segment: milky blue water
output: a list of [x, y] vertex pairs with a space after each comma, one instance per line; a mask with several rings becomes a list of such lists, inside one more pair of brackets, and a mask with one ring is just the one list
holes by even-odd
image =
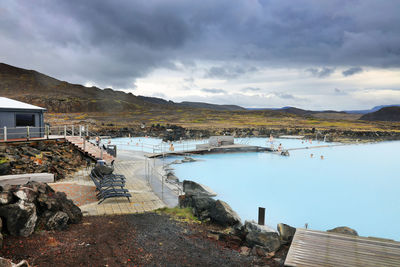
[[[290, 157], [285, 157], [270, 153], [247, 153], [213, 154], [194, 157], [200, 161], [174, 165], [176, 175], [182, 180], [187, 179], [199, 182], [210, 187], [240, 215], [243, 220], [257, 220], [258, 206], [266, 207], [266, 223], [272, 227], [281, 222], [297, 227], [303, 227], [306, 222], [311, 229], [325, 230], [340, 226], [347, 226], [356, 229], [361, 236], [376, 236], [400, 240], [400, 171], [399, 163], [400, 141], [340, 146], [326, 148], [316, 148], [290, 151]], [[298, 140], [275, 140], [283, 144], [285, 148], [321, 145], [316, 142], [303, 144]], [[251, 140], [251, 144], [266, 144], [266, 139], [256, 138]], [[323, 155], [324, 159], [319, 158]]]

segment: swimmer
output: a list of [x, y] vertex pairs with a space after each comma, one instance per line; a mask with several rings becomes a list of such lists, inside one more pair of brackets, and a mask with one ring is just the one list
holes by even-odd
[[324, 158], [323, 154], [322, 156], [321, 154], [321, 160], [325, 159]]
[[282, 150], [282, 144], [279, 144], [278, 148], [278, 152], [281, 152]]
[[313, 154], [311, 152], [310, 157], [313, 158]]
[[172, 151], [174, 151], [174, 147], [172, 143], [171, 142], [169, 150]]

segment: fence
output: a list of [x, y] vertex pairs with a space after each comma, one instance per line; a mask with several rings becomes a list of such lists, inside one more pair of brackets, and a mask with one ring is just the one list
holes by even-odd
[[29, 140], [33, 138], [55, 138], [71, 136], [95, 136], [95, 134], [91, 133], [87, 125], [74, 125], [52, 126], [47, 125], [43, 127], [33, 127], [29, 126], [23, 127], [8, 127], [4, 126], [3, 129], [0, 129], [0, 140], [5, 141], [15, 140], [16, 139]]
[[181, 183], [177, 182], [168, 181], [167, 174], [165, 170], [166, 165], [164, 159], [145, 158], [145, 178], [147, 182], [152, 188], [156, 195], [168, 205], [166, 206], [174, 207], [178, 204], [177, 201], [177, 196], [182, 195], [183, 193]]

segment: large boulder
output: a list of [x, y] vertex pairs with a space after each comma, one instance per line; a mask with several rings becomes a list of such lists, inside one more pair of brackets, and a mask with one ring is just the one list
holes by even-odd
[[208, 187], [204, 185], [192, 181], [186, 180], [184, 180], [183, 183], [183, 192], [187, 195], [194, 196], [213, 197], [217, 195], [217, 194]]
[[241, 224], [241, 220], [237, 213], [234, 211], [232, 209], [226, 202], [219, 200], [217, 200], [214, 205], [210, 211], [210, 216], [211, 220], [223, 226], [232, 226]]
[[34, 204], [23, 200], [20, 200], [16, 203], [3, 206], [0, 206], [0, 216], [6, 219], [6, 223], [8, 231], [12, 235], [22, 236], [26, 237], [32, 234], [34, 231], [38, 217], [37, 218], [36, 208]]
[[295, 228], [283, 223], [279, 223], [277, 226], [277, 229], [279, 233], [281, 240], [285, 242], [291, 242], [291, 241], [293, 238], [296, 231], [296, 228]]
[[49, 215], [45, 224], [47, 230], [65, 230], [68, 226], [69, 217], [65, 212], [59, 211]]
[[21, 200], [32, 202], [36, 199], [37, 195], [37, 190], [36, 190], [33, 188], [22, 186], [21, 186], [14, 192], [13, 193], [15, 196]]
[[281, 245], [279, 234], [273, 229], [267, 226], [263, 226], [256, 224], [258, 223], [246, 221], [244, 227], [245, 232], [247, 232], [246, 241], [249, 245], [251, 247], [258, 245], [264, 247], [268, 252], [272, 252], [278, 250]]
[[358, 235], [357, 231], [351, 228], [344, 226], [340, 227], [337, 227], [326, 231], [329, 232], [344, 234], [349, 235], [358, 236]]
[[69, 199], [67, 199], [66, 194], [63, 192], [56, 192], [55, 197], [59, 203], [60, 205], [60, 211], [61, 211], [67, 214], [69, 218], [69, 222], [74, 224], [79, 223], [82, 221], [83, 215], [81, 209], [73, 203], [73, 201]]
[[193, 213], [198, 219], [203, 220], [204, 220], [210, 217], [210, 212], [215, 206], [216, 200], [210, 197], [203, 197], [186, 195], [183, 195], [179, 196], [179, 205], [182, 209], [187, 207], [191, 208]]

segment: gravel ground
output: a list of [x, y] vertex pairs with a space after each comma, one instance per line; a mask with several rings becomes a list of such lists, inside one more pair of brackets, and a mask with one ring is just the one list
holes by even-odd
[[25, 259], [33, 266], [253, 266], [258, 258], [245, 256], [238, 253], [238, 246], [233, 245], [226, 241], [216, 241], [208, 237], [210, 226], [205, 224], [191, 224], [178, 222], [163, 214], [147, 213], [130, 215], [85, 217], [82, 224], [70, 226], [69, 230], [57, 232], [39, 231], [28, 238], [5, 236], [3, 248], [0, 252], [0, 256], [11, 259], [15, 262]]

